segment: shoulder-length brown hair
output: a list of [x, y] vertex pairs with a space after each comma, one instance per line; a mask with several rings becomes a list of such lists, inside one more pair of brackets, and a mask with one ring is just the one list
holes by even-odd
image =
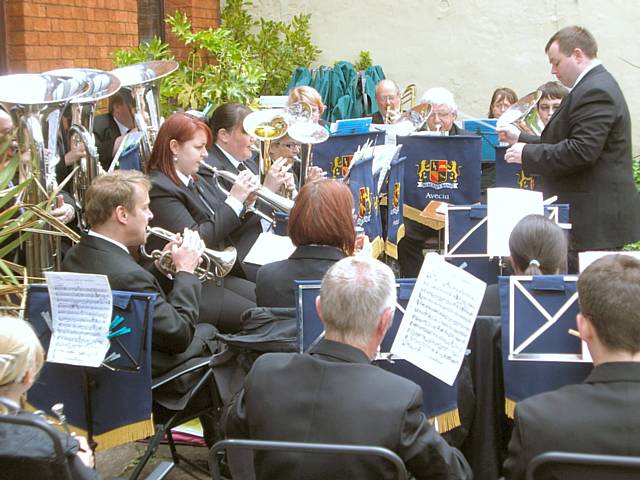
[[289, 216], [288, 233], [295, 246], [314, 244], [333, 246], [341, 250], [347, 255], [353, 255], [355, 240], [355, 232], [353, 216], [354, 201], [350, 189], [344, 184], [338, 181], [325, 179], [304, 185], [298, 195]]
[[518, 99], [515, 91], [507, 87], [502, 87], [496, 89], [493, 94], [490, 103], [489, 107], [488, 118], [494, 118], [492, 109], [494, 104], [495, 103], [505, 98], [509, 101], [512, 106]]
[[213, 140], [215, 143], [218, 139], [218, 133], [221, 129], [225, 129], [228, 133], [237, 128], [242, 128], [244, 118], [252, 112], [247, 106], [237, 103], [225, 103], [215, 109], [209, 121], [209, 125], [213, 135]]
[[174, 160], [174, 155], [170, 147], [171, 140], [174, 139], [179, 143], [183, 143], [193, 139], [199, 129], [205, 132], [207, 139], [207, 147], [210, 147], [212, 142], [212, 135], [208, 126], [202, 121], [191, 115], [183, 113], [173, 113], [163, 124], [159, 130], [147, 167], [147, 171], [158, 170], [168, 176], [175, 184], [179, 185], [180, 181], [177, 175]]

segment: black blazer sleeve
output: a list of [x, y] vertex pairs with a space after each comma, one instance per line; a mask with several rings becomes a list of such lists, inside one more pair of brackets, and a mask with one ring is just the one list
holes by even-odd
[[113, 149], [115, 141], [120, 135], [120, 130], [110, 114], [106, 114], [95, 117], [93, 130], [95, 141], [99, 156], [100, 163], [105, 171], [108, 169], [113, 159], [114, 154]]
[[150, 174], [153, 186], [150, 192], [150, 207], [154, 215], [152, 225], [162, 227], [174, 233], [180, 233], [186, 228], [198, 231], [208, 248], [219, 248], [231, 231], [240, 226], [241, 222], [231, 207], [207, 194], [206, 190], [201, 190], [212, 210], [211, 212], [198, 196], [183, 186], [175, 185], [170, 179], [160, 172], [156, 171]]

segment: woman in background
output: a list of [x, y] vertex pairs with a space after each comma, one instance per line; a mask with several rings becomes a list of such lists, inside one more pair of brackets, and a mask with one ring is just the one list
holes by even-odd
[[[44, 351], [37, 337], [28, 323], [20, 319], [9, 317], [0, 317], [0, 415], [13, 415], [37, 422], [43, 422], [43, 418], [22, 409], [21, 403], [24, 396], [34, 383], [44, 363]], [[47, 459], [54, 458], [55, 454], [52, 441], [47, 434], [36, 428], [17, 425], [0, 424], [0, 451], [2, 456], [29, 457], [36, 459]], [[84, 437], [67, 435], [52, 428], [56, 432], [68, 461], [69, 468], [74, 479], [98, 479], [96, 473], [93, 469], [95, 461], [93, 453]], [[16, 459], [16, 469], [19, 469], [20, 462]]]
[[511, 89], [507, 87], [502, 87], [496, 89], [493, 93], [490, 104], [488, 116], [489, 119], [499, 118], [510, 106], [517, 102], [518, 99], [516, 93]]
[[256, 296], [258, 306], [269, 307], [295, 307], [294, 280], [321, 280], [325, 273], [335, 262], [354, 253], [356, 237], [353, 216], [354, 201], [350, 189], [344, 184], [338, 181], [325, 179], [305, 184], [299, 192], [295, 204], [290, 213], [288, 225], [288, 233], [296, 249], [288, 259], [264, 265], [258, 271], [256, 283]]

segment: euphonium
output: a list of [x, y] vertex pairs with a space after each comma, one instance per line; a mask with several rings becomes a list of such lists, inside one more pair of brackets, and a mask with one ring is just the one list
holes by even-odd
[[[283, 197], [275, 193], [264, 187], [259, 187], [256, 192], [258, 198], [267, 204], [272, 208], [288, 215], [290, 211], [293, 207], [294, 201]], [[200, 165], [213, 173], [217, 185], [220, 190], [227, 195], [230, 193], [219, 183], [219, 178], [223, 178], [231, 184], [234, 184], [237, 180], [237, 175], [231, 172], [225, 170], [221, 170], [208, 164], [204, 161], [200, 161]], [[270, 222], [274, 221], [271, 217], [257, 209], [253, 208], [248, 210], [260, 216]]]
[[150, 157], [154, 142], [161, 123], [159, 96], [159, 80], [174, 72], [180, 65], [175, 61], [151, 61], [123, 67], [110, 71], [121, 81], [121, 86], [130, 90], [134, 101], [134, 118], [137, 129], [142, 133], [141, 150], [142, 163], [146, 164]]
[[509, 107], [499, 118], [497, 122], [497, 127], [508, 124], [513, 124], [521, 131], [527, 134], [539, 136], [544, 128], [544, 126], [540, 120], [537, 110], [537, 104], [542, 94], [543, 93], [538, 90], [528, 94]]
[[[42, 205], [57, 188], [56, 173], [56, 166], [59, 160], [57, 149], [57, 137], [63, 110], [71, 99], [86, 92], [89, 88], [88, 82], [51, 75], [37, 74], [14, 74], [0, 77], [0, 104], [12, 117], [15, 126], [18, 130], [18, 141], [21, 152], [26, 155], [20, 164], [19, 173], [21, 183], [31, 177], [35, 180], [22, 199], [23, 203], [30, 205]], [[29, 277], [41, 277], [43, 273], [54, 269], [54, 259], [59, 261], [59, 255], [54, 255], [55, 249], [52, 236], [34, 232], [25, 242], [27, 273]]]
[[[237, 257], [237, 250], [233, 247], [228, 247], [221, 251], [205, 248], [202, 257], [203, 263], [197, 267], [194, 273], [201, 281], [209, 280], [226, 276], [232, 269]], [[145, 257], [158, 260], [160, 270], [164, 273], [175, 274], [175, 267], [171, 258], [171, 251], [152, 250], [149, 254], [142, 245], [141, 251]], [[159, 227], [147, 227], [146, 231], [148, 235], [154, 235], [164, 240], [171, 241], [175, 235], [169, 231]]]
[[[306, 113], [292, 116], [288, 133], [291, 138], [303, 146], [301, 158], [300, 172], [298, 180], [298, 190], [302, 188], [306, 181], [307, 171], [312, 164], [312, 149], [313, 145], [324, 142], [329, 138], [329, 131], [321, 125], [311, 120], [311, 107], [306, 102], [298, 102], [288, 107], [288, 111], [293, 112], [301, 111]], [[298, 107], [298, 105], [302, 105], [307, 107]]]
[[76, 69], [70, 68], [46, 72], [49, 74], [89, 81], [90, 87], [86, 94], [77, 97], [71, 100], [72, 123], [69, 133], [69, 146], [79, 142], [84, 144], [86, 154], [79, 162], [79, 167], [73, 185], [73, 192], [75, 200], [81, 211], [80, 219], [83, 228], [89, 228], [83, 212], [86, 202], [86, 192], [94, 178], [103, 173], [99, 160], [93, 132], [93, 124], [97, 102], [116, 93], [120, 87], [120, 81], [114, 75], [100, 70], [86, 69]]

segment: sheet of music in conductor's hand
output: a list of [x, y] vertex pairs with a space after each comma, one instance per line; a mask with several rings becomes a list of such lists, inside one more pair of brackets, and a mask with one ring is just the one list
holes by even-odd
[[453, 385], [465, 355], [470, 335], [486, 289], [486, 283], [465, 271], [445, 261], [443, 257], [435, 253], [428, 253], [425, 259], [391, 349], [393, 355], [406, 360], [449, 385]]

